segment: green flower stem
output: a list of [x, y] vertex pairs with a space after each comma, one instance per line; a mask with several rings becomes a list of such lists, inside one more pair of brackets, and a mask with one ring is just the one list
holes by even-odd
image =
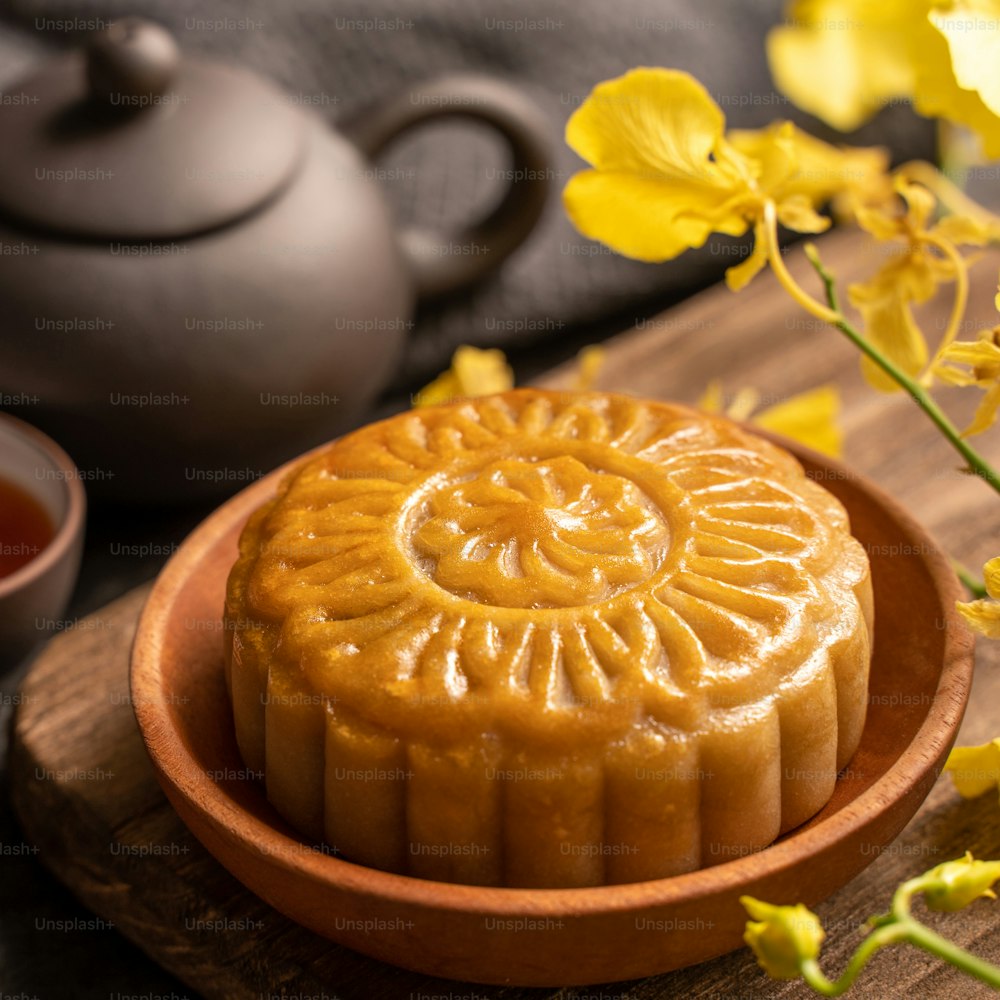
[[862, 970], [878, 949], [888, 945], [907, 940], [907, 928], [898, 923], [878, 928], [868, 935], [851, 958], [843, 974], [835, 981], [828, 980], [815, 960], [804, 961], [801, 968], [802, 974], [807, 984], [822, 995], [830, 997], [838, 997], [849, 990]]
[[831, 321], [862, 353], [868, 357], [909, 394], [966, 462], [970, 471], [1000, 493], [1000, 475], [962, 436], [927, 391], [885, 356], [858, 331], [852, 325], [839, 309], [833, 275], [823, 265], [815, 252], [806, 254], [823, 283], [827, 301], [831, 310], [837, 314], [837, 319]]
[[939, 935], [912, 917], [910, 907], [913, 896], [929, 888], [933, 881], [928, 872], [901, 884], [893, 896], [891, 918], [896, 921], [895, 926], [907, 929], [904, 940], [943, 959], [962, 971], [986, 983], [995, 989], [1000, 990], [1000, 968], [975, 956]]
[[1000, 969], [970, 953], [944, 938], [917, 921], [912, 919], [907, 927], [906, 941], [948, 962], [963, 972], [985, 983], [1000, 992]]
[[909, 943], [948, 962], [961, 971], [1000, 991], [1000, 968], [973, 955], [934, 932], [912, 916], [910, 906], [913, 897], [928, 887], [926, 873], [901, 884], [894, 894], [890, 913], [873, 918], [868, 922], [875, 928], [865, 939], [852, 956], [842, 975], [836, 980], [827, 979], [814, 958], [801, 962], [801, 973], [807, 984], [817, 992], [828, 997], [838, 997], [849, 990], [867, 963], [880, 948], [897, 943]]
[[870, 933], [851, 958], [843, 974], [836, 980], [832, 981], [826, 977], [815, 960], [805, 960], [800, 968], [805, 982], [817, 992], [828, 997], [839, 997], [850, 989], [867, 963], [880, 948], [897, 943], [909, 943], [948, 962], [961, 971], [1000, 991], [1000, 969], [970, 953], [937, 934], [910, 916], [904, 921], [885, 925]]
[[953, 558], [952, 563], [955, 573], [974, 599], [984, 599], [989, 596], [984, 583], [963, 564]]

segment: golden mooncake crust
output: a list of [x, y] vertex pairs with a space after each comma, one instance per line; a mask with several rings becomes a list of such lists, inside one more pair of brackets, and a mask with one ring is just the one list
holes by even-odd
[[350, 434], [299, 466], [246, 526], [229, 583], [226, 613], [232, 640], [226, 663], [240, 748], [250, 767], [264, 771], [270, 800], [296, 827], [362, 863], [432, 878], [506, 885], [582, 885], [665, 876], [757, 850], [822, 807], [859, 740], [865, 716], [872, 607], [868, 561], [838, 500], [811, 480], [788, 453], [724, 420], [678, 406], [612, 395], [519, 391], [409, 412]]

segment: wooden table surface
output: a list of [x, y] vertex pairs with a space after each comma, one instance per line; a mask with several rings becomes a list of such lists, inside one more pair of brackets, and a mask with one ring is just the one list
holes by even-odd
[[[689, 970], [637, 982], [560, 990], [480, 986], [429, 979], [375, 962], [306, 933], [254, 898], [211, 859], [178, 821], [156, 786], [128, 705], [126, 672], [129, 638], [144, 593], [140, 589], [50, 642], [20, 692], [11, 759], [12, 790], [28, 837], [38, 845], [40, 856], [86, 904], [202, 995], [223, 998], [279, 996], [385, 1000], [560, 998], [564, 1000], [649, 1000], [682, 996], [710, 1000], [814, 996], [803, 984], [769, 981], [745, 949]], [[710, 378], [721, 377], [727, 394], [751, 384], [769, 404], [826, 381], [837, 382], [843, 394], [847, 460], [904, 502], [952, 554], [975, 567], [1000, 551], [1000, 503], [982, 483], [961, 473], [953, 453], [905, 396], [876, 395], [860, 379], [855, 353], [839, 334], [802, 315], [766, 273], [738, 297], [716, 288], [612, 341], [598, 387], [694, 402]], [[897, 841], [879, 853], [870, 867], [817, 909], [828, 932], [822, 965], [836, 975], [861, 937], [859, 927], [867, 916], [885, 907], [899, 881], [970, 848], [978, 857], [1000, 857], [1000, 807], [994, 794], [963, 802], [944, 778]], [[863, 998], [992, 996], [996, 995], [914, 949], [896, 949], [878, 955], [851, 994]], [[976, 744], [1000, 734], [1000, 644], [980, 643], [976, 679], [959, 742]], [[958, 914], [927, 916], [930, 923], [961, 944], [1000, 963], [1000, 903], [979, 902]], [[856, 235], [833, 235], [820, 241], [826, 260], [845, 280], [878, 260], [877, 251]], [[981, 325], [992, 325], [997, 258], [987, 258], [974, 271], [968, 338]], [[961, 421], [967, 417], [979, 393], [950, 390], [940, 395]], [[946, 292], [927, 311], [927, 329], [941, 331], [949, 303]], [[105, 772], [101, 780], [52, 779], [60, 763], [81, 772]], [[541, 381], [550, 387], [570, 384], [573, 371], [562, 368]], [[788, 263], [796, 274], [809, 271], [799, 252], [792, 251]], [[986, 436], [984, 451], [1000, 461], [1000, 448]]]

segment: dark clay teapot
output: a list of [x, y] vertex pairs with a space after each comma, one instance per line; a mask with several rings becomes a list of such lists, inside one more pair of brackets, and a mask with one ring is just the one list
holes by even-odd
[[[394, 371], [417, 297], [452, 293], [494, 269], [528, 235], [542, 211], [551, 172], [544, 121], [524, 96], [498, 80], [454, 76], [418, 87], [357, 117], [346, 138], [284, 97], [278, 88], [249, 71], [180, 55], [170, 33], [150, 22], [126, 18], [94, 37], [85, 51], [63, 56], [6, 93], [0, 120], [0, 402], [52, 433], [72, 454], [92, 490], [107, 496], [169, 498], [233, 490], [277, 463], [333, 435], [360, 417]], [[367, 159], [412, 125], [455, 114], [484, 122], [498, 130], [511, 149], [513, 182], [492, 214], [460, 233], [395, 232]]]

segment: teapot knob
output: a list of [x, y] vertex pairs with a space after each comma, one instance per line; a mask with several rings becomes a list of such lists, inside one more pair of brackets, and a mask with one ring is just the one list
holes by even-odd
[[108, 103], [134, 109], [146, 106], [169, 87], [175, 75], [180, 59], [179, 49], [171, 33], [156, 23], [137, 17], [128, 17], [113, 22], [92, 37], [87, 46], [87, 76], [92, 96]]

